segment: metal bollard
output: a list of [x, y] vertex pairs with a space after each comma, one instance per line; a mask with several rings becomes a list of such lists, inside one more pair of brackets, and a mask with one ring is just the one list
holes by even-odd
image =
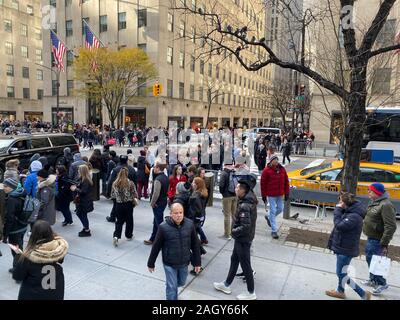
[[92, 172], [93, 188], [94, 186], [93, 197], [93, 201], [99, 201], [100, 199], [100, 170], [96, 169], [93, 169]]
[[284, 206], [283, 217], [285, 219], [290, 219], [291, 202], [290, 198], [290, 196], [288, 200], [284, 202]]

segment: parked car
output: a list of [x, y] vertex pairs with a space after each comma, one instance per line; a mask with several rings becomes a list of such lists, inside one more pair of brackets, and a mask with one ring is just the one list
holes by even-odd
[[0, 182], [2, 182], [4, 174], [6, 162], [12, 159], [18, 159], [20, 162], [19, 170], [29, 169], [30, 159], [36, 153], [46, 157], [50, 165], [54, 166], [54, 167], [63, 162], [63, 150], [68, 146], [73, 154], [79, 152], [79, 146], [73, 135], [69, 134], [22, 134], [24, 135], [6, 136], [0, 136]]

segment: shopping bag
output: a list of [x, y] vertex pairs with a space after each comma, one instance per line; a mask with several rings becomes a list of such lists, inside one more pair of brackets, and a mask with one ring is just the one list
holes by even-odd
[[390, 258], [389, 258], [385, 256], [373, 255], [371, 261], [369, 269], [369, 272], [375, 275], [380, 276], [386, 277], [389, 273], [391, 261]]
[[108, 138], [107, 144], [110, 145], [115, 145], [116, 143], [116, 139], [112, 138], [110, 138], [109, 140]]

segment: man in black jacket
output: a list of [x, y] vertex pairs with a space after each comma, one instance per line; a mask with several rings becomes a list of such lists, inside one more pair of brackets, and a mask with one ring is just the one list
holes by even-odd
[[219, 190], [223, 197], [222, 201], [224, 217], [224, 233], [223, 237], [231, 240], [231, 227], [234, 220], [235, 212], [237, 203], [236, 198], [236, 194], [230, 190], [229, 191], [230, 181], [231, 175], [234, 175], [235, 173], [233, 166], [228, 164], [224, 164], [224, 169], [221, 173], [219, 185]]
[[[128, 179], [134, 182], [136, 189], [137, 187], [137, 176], [136, 172], [134, 168], [130, 166], [128, 166], [128, 156], [126, 155], [121, 155], [119, 159], [119, 165], [118, 165], [113, 169], [112, 170], [109, 178], [107, 184], [107, 193], [111, 195], [111, 191], [112, 185], [115, 181], [117, 179], [118, 175], [122, 168], [127, 168], [128, 170]], [[108, 222], [112, 222], [114, 223], [116, 219], [115, 204], [115, 199], [113, 199], [113, 207], [110, 216], [107, 216], [106, 219]]]
[[166, 217], [165, 221], [159, 227], [157, 233], [147, 264], [148, 268], [151, 273], [155, 271], [155, 262], [161, 249], [162, 251], [162, 257], [166, 278], [166, 296], [167, 300], [178, 300], [178, 288], [185, 285], [188, 273], [188, 267], [192, 250], [196, 273], [200, 272], [201, 261], [199, 243], [195, 229], [192, 221], [184, 217], [184, 210], [182, 205], [178, 203], [171, 204], [170, 217]]
[[256, 295], [254, 289], [254, 279], [250, 261], [250, 247], [255, 235], [255, 231], [257, 215], [257, 199], [253, 191], [257, 180], [252, 174], [247, 176], [244, 176], [239, 180], [235, 190], [236, 195], [238, 198], [238, 203], [234, 223], [232, 227], [232, 236], [235, 240], [233, 252], [231, 258], [231, 263], [229, 272], [225, 282], [218, 283], [214, 283], [214, 288], [219, 291], [229, 294], [232, 292], [230, 286], [234, 279], [240, 262], [246, 280], [248, 292], [238, 295], [236, 299], [243, 300], [256, 300]]

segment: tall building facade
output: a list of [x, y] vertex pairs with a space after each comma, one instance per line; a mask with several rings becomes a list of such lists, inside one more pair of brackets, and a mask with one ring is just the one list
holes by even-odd
[[[185, 5], [196, 10], [211, 8], [211, 2], [217, 4], [215, 11], [228, 10], [235, 19], [239, 19], [242, 25], [254, 25], [261, 38], [265, 33], [265, 10], [260, 4], [256, 9], [250, 0], [233, 0], [219, 2], [206, 0], [202, 1], [190, 0], [183, 1], [149, 0], [87, 0], [81, 2], [64, 0], [51, 2], [55, 9], [57, 25], [53, 27], [69, 50], [64, 61], [67, 70], [60, 74], [60, 99], [59, 110], [62, 118], [78, 123], [109, 124], [107, 112], [97, 104], [89, 99], [74, 95], [73, 90], [83, 84], [74, 82], [73, 57], [84, 44], [84, 38], [82, 24], [83, 19], [87, 22], [92, 30], [106, 47], [116, 49], [138, 47], [144, 50], [155, 64], [158, 72], [158, 83], [162, 84], [164, 89], [159, 98], [149, 97], [148, 103], [141, 105], [126, 105], [118, 123], [124, 126], [168, 126], [172, 120], [185, 127], [205, 126], [208, 111], [207, 90], [218, 88], [218, 94], [214, 100], [210, 111], [209, 124], [253, 127], [269, 123], [269, 115], [260, 94], [264, 89], [270, 78], [270, 68], [265, 68], [257, 72], [247, 72], [233, 56], [223, 59], [217, 54], [207, 57], [200, 57], [198, 53], [202, 46], [199, 39], [195, 39], [201, 24], [198, 17], [176, 8]], [[56, 75], [45, 69], [47, 75], [44, 90], [44, 101], [45, 119], [49, 121], [56, 119]], [[44, 34], [44, 47], [50, 47], [49, 29]], [[44, 58], [49, 68], [51, 61], [50, 51], [45, 50]]]
[[1, 63], [0, 70], [1, 74], [0, 79], [0, 119], [19, 120], [29, 119], [30, 120], [43, 120], [43, 86], [44, 78], [42, 36], [41, 23], [41, 0], [0, 0], [0, 35], [2, 42], [0, 49], [0, 59]]

